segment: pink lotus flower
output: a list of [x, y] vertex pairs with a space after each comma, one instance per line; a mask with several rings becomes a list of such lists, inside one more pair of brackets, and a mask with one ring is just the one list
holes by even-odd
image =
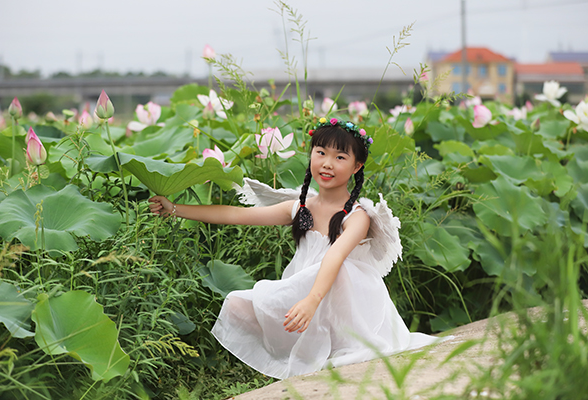
[[290, 151], [284, 152], [282, 151], [291, 145], [293, 138], [293, 133], [291, 133], [282, 138], [281, 131], [277, 128], [269, 128], [261, 130], [261, 135], [257, 134], [255, 136], [256, 142], [262, 154], [256, 155], [259, 158], [265, 158], [274, 153], [283, 158], [288, 158], [294, 155], [295, 151]]
[[415, 107], [413, 107], [410, 105], [398, 105], [391, 109], [390, 108], [390, 112], [392, 115], [388, 120], [389, 123], [393, 123], [401, 113], [412, 113], [415, 111]]
[[44, 164], [47, 158], [47, 153], [42, 143], [33, 130], [32, 127], [30, 127], [26, 137], [27, 143], [26, 157], [28, 162], [34, 165], [39, 165]]
[[532, 111], [534, 107], [532, 103], [528, 100], [527, 100], [525, 104], [525, 107], [528, 109], [526, 110], [530, 112]]
[[350, 115], [363, 115], [368, 111], [367, 106], [365, 101], [356, 101], [349, 103], [348, 109]]
[[557, 100], [567, 92], [567, 88], [561, 87], [559, 83], [553, 80], [544, 82], [543, 89], [543, 93], [541, 94], [535, 95], [535, 99], [542, 101], [547, 101], [555, 107], [561, 106], [561, 101]]
[[79, 118], [79, 122], [82, 126], [86, 130], [92, 127], [93, 125], [93, 120], [90, 114], [84, 109], [80, 117]]
[[512, 116], [513, 116], [514, 120], [516, 121], [524, 119], [528, 118], [527, 117], [527, 108], [524, 106], [520, 108], [521, 109], [515, 107], [507, 112], [507, 115]]
[[336, 112], [338, 108], [337, 104], [330, 98], [326, 97], [328, 98], [324, 98], [322, 103], [321, 106], [322, 115], [326, 115], [330, 112]]
[[474, 128], [480, 128], [486, 126], [490, 122], [492, 118], [492, 114], [490, 110], [486, 106], [482, 105], [475, 105], [474, 108], [474, 120], [473, 124], [472, 124]]
[[112, 103], [107, 95], [103, 89], [96, 104], [95, 112], [96, 116], [101, 119], [108, 119], [112, 117], [114, 113], [114, 108]]
[[224, 153], [219, 149], [217, 145], [214, 145], [214, 150], [207, 148], [203, 150], [202, 155], [204, 159], [211, 157], [216, 159], [220, 162], [223, 167], [226, 167], [227, 165], [224, 158]]
[[233, 102], [222, 98], [218, 97], [214, 90], [210, 90], [209, 96], [201, 95], [196, 96], [203, 106], [208, 107], [208, 113], [212, 109], [213, 113], [210, 118], [214, 117], [214, 112], [218, 116], [223, 119], [227, 118], [226, 114], [225, 109], [229, 109], [233, 106]]
[[146, 105], [138, 104], [136, 108], [135, 112], [139, 121], [131, 121], [127, 126], [128, 130], [136, 132], [141, 131], [148, 126], [156, 125], [158, 120], [161, 115], [161, 106], [157, 104], [150, 101]]
[[22, 112], [22, 107], [17, 97], [15, 97], [9, 106], [8, 111], [11, 116], [16, 119], [22, 117], [23, 111]]
[[213, 48], [207, 44], [206, 44], [203, 50], [203, 58], [210, 60], [214, 60], [216, 56], [216, 54]]
[[414, 126], [413, 122], [409, 116], [406, 121], [404, 125], [404, 128], [406, 135], [410, 136], [411, 135], [414, 133]]

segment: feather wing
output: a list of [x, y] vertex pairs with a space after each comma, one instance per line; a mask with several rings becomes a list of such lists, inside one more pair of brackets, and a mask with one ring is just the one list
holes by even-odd
[[382, 277], [386, 276], [390, 271], [399, 258], [402, 259], [402, 247], [398, 231], [401, 225], [399, 219], [393, 215], [381, 193], [379, 195], [380, 201], [374, 206], [373, 201], [366, 198], [359, 199], [359, 203], [369, 216], [371, 221], [368, 236], [370, 240], [370, 253], [374, 258], [376, 268]]
[[[243, 180], [243, 186], [233, 185], [239, 196], [240, 204], [257, 206], [257, 207], [274, 205], [289, 200], [297, 200], [300, 195], [300, 188], [294, 189], [285, 188], [275, 189], [266, 184], [253, 179], [245, 178]], [[310, 187], [306, 198], [314, 196], [318, 193]]]

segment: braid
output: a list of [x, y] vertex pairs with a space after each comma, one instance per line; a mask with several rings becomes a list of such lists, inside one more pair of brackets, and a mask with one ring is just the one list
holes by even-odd
[[306, 231], [310, 230], [314, 224], [312, 215], [306, 206], [306, 199], [312, 176], [310, 162], [306, 171], [304, 180], [299, 199], [300, 201], [300, 206], [292, 222], [292, 233], [297, 245], [298, 245], [301, 237], [305, 235]]
[[340, 211], [334, 214], [329, 223], [329, 239], [331, 244], [333, 244], [337, 238], [340, 232], [342, 223], [344, 218], [351, 210], [361, 191], [364, 181], [364, 166], [362, 166], [354, 176], [355, 180], [355, 185], [352, 191], [348, 200], [345, 204], [343, 210]]

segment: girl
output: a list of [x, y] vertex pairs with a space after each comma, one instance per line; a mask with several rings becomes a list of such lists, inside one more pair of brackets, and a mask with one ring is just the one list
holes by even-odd
[[[247, 364], [266, 375], [282, 379], [319, 370], [328, 366], [337, 366], [360, 362], [433, 343], [437, 338], [418, 333], [410, 333], [393, 305], [382, 279], [390, 270], [402, 251], [398, 235], [399, 221], [392, 214], [382, 197], [376, 207], [368, 198], [357, 201], [364, 179], [363, 170], [372, 140], [364, 130], [349, 122], [322, 118], [311, 132], [310, 161], [300, 193], [285, 189], [274, 190], [256, 181], [245, 179], [243, 188], [239, 188], [242, 203], [259, 206], [247, 208], [215, 205], [209, 206], [177, 205], [160, 196], [149, 198], [151, 211], [156, 214], [171, 215], [216, 224], [271, 225], [291, 225], [298, 248], [292, 260], [285, 269], [281, 281], [258, 281], [252, 290], [234, 291], [227, 296], [212, 332], [222, 345]], [[312, 178], [318, 183], [318, 194], [308, 190]], [[350, 195], [347, 185], [352, 175], [356, 181]]]

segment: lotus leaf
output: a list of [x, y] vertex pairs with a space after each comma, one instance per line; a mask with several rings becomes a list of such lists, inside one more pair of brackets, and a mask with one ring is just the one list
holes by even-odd
[[469, 250], [461, 245], [458, 237], [449, 234], [444, 227], [428, 223], [421, 223], [423, 238], [414, 254], [423, 261], [426, 265], [433, 266], [441, 266], [446, 270], [451, 272], [456, 271], [463, 271], [470, 265], [471, 261], [469, 258]]
[[[77, 187], [73, 185], [69, 185], [58, 191], [43, 185], [36, 185], [26, 191], [18, 190], [13, 192], [4, 200], [0, 203], [0, 236], [7, 240], [17, 237], [25, 245], [33, 249], [41, 248], [43, 234], [46, 250], [56, 250], [73, 251], [78, 247], [72, 234], [78, 236], [89, 236], [92, 240], [101, 241], [115, 234], [120, 226], [120, 215], [114, 212], [111, 204], [93, 202], [80, 194]], [[42, 228], [36, 226], [36, 219], [37, 205], [42, 202]]]
[[35, 336], [33, 332], [29, 331], [30, 327], [30, 319], [34, 304], [28, 300], [18, 291], [16, 287], [5, 282], [0, 282], [0, 320], [6, 327], [13, 337], [18, 338], [30, 337]]
[[453, 140], [448, 140], [432, 146], [439, 151], [439, 153], [443, 158], [444, 162], [456, 163], [457, 164], [462, 164], [470, 162], [475, 156], [473, 150], [465, 143]]
[[215, 260], [207, 263], [206, 267], [201, 267], [198, 271], [202, 277], [202, 281], [204, 286], [209, 288], [213, 291], [220, 294], [224, 299], [231, 291], [238, 290], [251, 289], [256, 282], [238, 265], [226, 264], [219, 260]]
[[130, 358], [121, 348], [117, 339], [118, 333], [115, 323], [104, 314], [102, 306], [97, 303], [94, 296], [83, 291], [69, 291], [60, 296], [50, 298], [45, 293], [38, 295], [38, 301], [32, 314], [32, 319], [37, 325], [35, 337], [36, 342], [46, 354], [57, 355], [67, 353], [83, 363], [91, 370], [92, 379], [107, 381], [126, 372], [130, 362]]
[[[481, 162], [492, 168], [494, 172], [510, 180], [515, 184], [519, 184], [524, 182], [528, 179], [533, 179], [538, 180], [543, 178], [543, 175], [538, 165], [538, 162], [533, 157], [507, 156], [496, 155], [494, 156], [485, 156], [480, 158], [480, 162]], [[485, 162], [487, 160], [490, 162]]]
[[163, 158], [166, 156], [171, 155], [184, 149], [185, 146], [195, 141], [194, 136], [194, 128], [181, 126], [169, 127], [167, 126], [156, 134], [148, 138], [139, 137], [134, 146], [133, 147], [136, 155], [147, 157], [152, 157]]
[[541, 206], [542, 199], [531, 195], [529, 188], [522, 186], [516, 186], [504, 177], [500, 176], [496, 180], [480, 185], [475, 193], [481, 199], [473, 207], [477, 217], [489, 228], [504, 236], [511, 236], [515, 230], [520, 234], [546, 223], [547, 218], [545, 213]]
[[549, 120], [543, 121], [542, 119], [539, 130], [538, 129], [537, 133], [546, 139], [552, 139], [556, 140], [562, 138], [566, 135], [569, 124], [569, 120]]
[[449, 126], [437, 121], [430, 121], [427, 125], [426, 131], [431, 137], [433, 141], [438, 142], [452, 140], [462, 142], [464, 138], [465, 133], [465, 129], [461, 126]]
[[119, 153], [119, 157], [121, 165], [136, 177], [152, 191], [159, 195], [168, 195], [179, 192], [187, 188], [196, 184], [200, 184], [210, 180], [216, 183], [224, 190], [230, 190], [233, 183], [242, 184], [242, 170], [238, 167], [222, 167], [219, 161], [213, 158], [208, 158], [198, 163], [174, 164], [139, 156], [121, 153]]

